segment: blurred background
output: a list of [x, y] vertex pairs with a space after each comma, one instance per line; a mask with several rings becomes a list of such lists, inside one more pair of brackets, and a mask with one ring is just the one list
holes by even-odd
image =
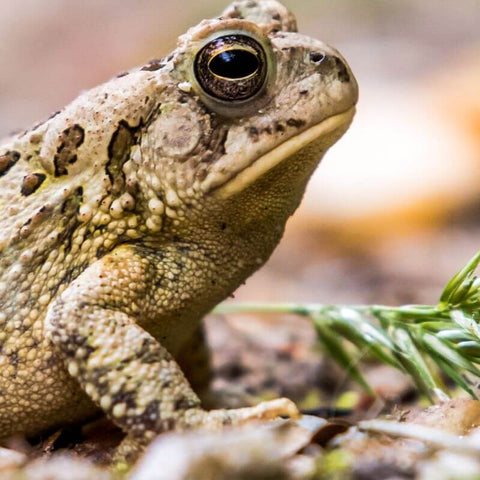
[[[357, 116], [350, 131], [326, 156], [312, 180], [301, 208], [289, 223], [284, 239], [266, 267], [237, 292], [236, 299], [254, 301], [316, 301], [326, 303], [380, 303], [435, 302], [444, 283], [480, 246], [480, 3], [476, 0], [399, 0], [381, 1], [359, 0], [284, 0], [296, 14], [300, 31], [334, 45], [343, 53], [358, 78], [361, 94]], [[0, 137], [41, 120], [77, 96], [79, 92], [149, 59], [161, 57], [175, 47], [176, 37], [203, 18], [215, 16], [226, 6], [227, 1], [110, 0], [73, 2], [65, 0], [0, 0], [0, 67]], [[285, 334], [272, 340], [277, 349], [291, 351], [292, 337], [305, 345], [312, 336], [298, 327], [298, 320], [285, 319]], [[271, 332], [268, 319], [259, 323], [245, 322], [243, 316], [230, 319], [232, 327], [242, 330], [252, 343], [264, 332]], [[234, 349], [228, 334], [213, 336], [211, 342]]]

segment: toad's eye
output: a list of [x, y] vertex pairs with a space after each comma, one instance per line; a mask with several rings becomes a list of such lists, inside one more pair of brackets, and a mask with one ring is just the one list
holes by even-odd
[[218, 53], [218, 54], [211, 58], [209, 65], [210, 72], [218, 77], [222, 77], [228, 80], [236, 80], [248, 77], [255, 74], [259, 68], [259, 59], [255, 53], [244, 49], [230, 49]]
[[216, 99], [233, 102], [247, 100], [255, 96], [265, 85], [267, 74], [267, 63], [265, 51], [257, 41], [250, 37], [244, 35], [234, 34], [219, 37], [211, 41], [200, 50], [195, 59], [195, 75], [198, 82], [204, 92]]

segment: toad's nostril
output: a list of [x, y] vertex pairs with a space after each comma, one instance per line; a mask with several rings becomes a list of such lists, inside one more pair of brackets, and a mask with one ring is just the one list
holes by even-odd
[[319, 64], [325, 59], [325, 54], [321, 52], [316, 51], [312, 51], [311, 53], [310, 51], [310, 60], [312, 63]]

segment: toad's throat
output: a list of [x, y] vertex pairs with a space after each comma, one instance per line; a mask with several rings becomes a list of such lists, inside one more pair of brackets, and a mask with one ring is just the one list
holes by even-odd
[[287, 158], [291, 156], [314, 141], [323, 139], [320, 146], [320, 150], [324, 152], [337, 140], [339, 139], [348, 128], [355, 114], [355, 107], [351, 107], [350, 109], [342, 113], [327, 118], [315, 125], [295, 136], [290, 138], [265, 154], [222, 184], [216, 187], [211, 193], [217, 197], [224, 199], [242, 191], [260, 177]]

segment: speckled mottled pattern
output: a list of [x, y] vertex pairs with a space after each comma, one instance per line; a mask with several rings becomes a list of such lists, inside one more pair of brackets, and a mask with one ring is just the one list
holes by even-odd
[[[85, 93], [41, 125], [7, 140], [0, 148], [0, 438], [19, 431], [32, 435], [51, 428], [87, 418], [100, 408], [129, 434], [124, 451], [146, 443], [159, 431], [206, 425], [216, 429], [229, 423], [296, 413], [294, 405], [284, 398], [247, 409], [205, 411], [175, 360], [198, 329], [200, 318], [266, 261], [283, 234], [285, 222], [298, 206], [308, 180], [324, 151], [347, 130], [358, 94], [355, 79], [338, 52], [320, 42], [295, 33], [294, 16], [274, 0], [235, 2], [217, 19], [202, 22], [180, 38], [178, 48], [168, 57], [131, 71]], [[249, 34], [265, 49], [269, 71], [264, 89], [252, 101], [223, 103], [207, 97], [193, 76], [192, 60], [208, 39], [233, 31]]]

